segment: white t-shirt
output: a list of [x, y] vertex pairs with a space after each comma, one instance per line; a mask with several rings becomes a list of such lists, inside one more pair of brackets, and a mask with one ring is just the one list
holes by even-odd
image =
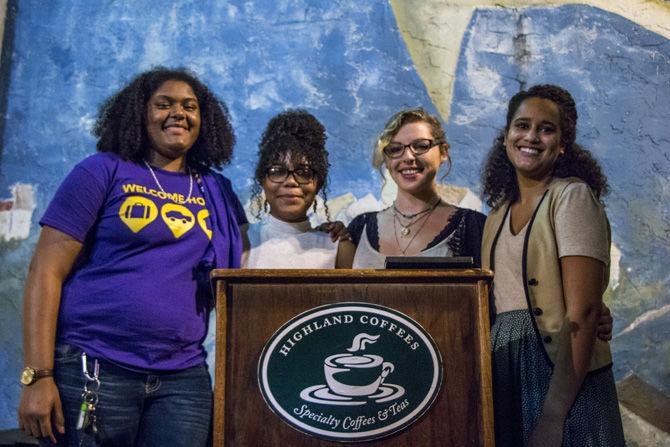
[[308, 269], [331, 269], [335, 267], [338, 246], [338, 242], [332, 242], [329, 233], [317, 231], [312, 228], [308, 220], [297, 223], [290, 223], [279, 220], [268, 214], [261, 222], [249, 225], [248, 234], [250, 248], [247, 256], [243, 256], [243, 268], [285, 268]]

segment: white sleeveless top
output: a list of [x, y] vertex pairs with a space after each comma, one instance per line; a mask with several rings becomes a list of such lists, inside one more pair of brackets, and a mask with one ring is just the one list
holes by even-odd
[[[354, 256], [353, 265], [353, 269], [385, 269], [385, 261], [387, 256], [374, 249], [369, 242], [365, 228], [363, 228], [362, 234]], [[430, 257], [453, 256], [452, 252], [448, 245], [448, 243], [454, 233], [453, 232], [448, 236], [437, 244], [412, 256]]]
[[263, 221], [249, 225], [248, 234], [250, 246], [247, 262], [241, 267], [246, 268], [285, 268], [308, 269], [331, 269], [335, 267], [338, 243], [332, 242], [328, 233], [317, 231], [312, 228], [308, 220], [296, 223], [290, 223], [279, 220], [268, 214]]

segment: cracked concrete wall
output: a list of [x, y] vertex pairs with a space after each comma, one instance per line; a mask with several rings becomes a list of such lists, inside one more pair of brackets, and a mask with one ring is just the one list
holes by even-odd
[[625, 18], [667, 38], [670, 38], [669, 0], [655, 0], [390, 0], [395, 13], [399, 28], [403, 34], [417, 71], [426, 84], [431, 98], [445, 120], [449, 118], [457, 66], [459, 59], [462, 38], [469, 26], [473, 13], [478, 9], [494, 8], [501, 9], [509, 9], [537, 6], [557, 6], [569, 4], [581, 4], [593, 6]]
[[475, 11], [462, 43], [447, 131], [454, 147], [455, 159], [460, 162], [456, 177], [465, 177], [458, 184], [466, 184], [471, 172], [477, 172], [495, 135], [503, 125], [507, 99], [520, 88], [543, 82], [557, 83], [569, 89], [576, 99], [580, 116], [578, 141], [593, 152], [600, 161], [609, 179], [612, 191], [606, 201], [613, 232], [613, 242], [620, 252], [618, 286], [609, 292], [607, 298], [615, 315], [615, 337], [612, 344], [615, 356], [615, 373], [619, 380], [631, 371], [670, 395], [670, 318], [670, 296], [667, 258], [670, 253], [670, 183], [670, 132], [665, 124], [670, 116], [667, 95], [670, 91], [670, 40], [622, 17], [589, 6], [567, 5], [551, 7], [479, 9]]
[[615, 371], [619, 379], [632, 371], [664, 392], [670, 394], [668, 262], [670, 247], [669, 129], [670, 58], [668, 1], [635, 0], [636, 8], [623, 1], [590, 1], [591, 6], [539, 1], [486, 1], [424, 0], [359, 2], [243, 0], [214, 5], [197, 3], [169, 4], [155, 0], [136, 3], [112, 2], [101, 6], [89, 1], [20, 1], [14, 25], [10, 80], [5, 93], [8, 101], [0, 164], [0, 198], [9, 198], [13, 184], [33, 184], [35, 210], [27, 239], [0, 240], [0, 387], [0, 429], [14, 427], [19, 388], [16, 381], [21, 365], [21, 290], [38, 230], [37, 222], [60, 181], [72, 165], [95, 150], [90, 131], [98, 104], [137, 72], [156, 64], [190, 66], [230, 107], [238, 137], [235, 159], [226, 170], [243, 202], [248, 199], [257, 142], [267, 119], [287, 107], [304, 107], [316, 114], [328, 128], [332, 168], [331, 196], [341, 219], [387, 204], [392, 190], [380, 191], [381, 177], [368, 163], [373, 142], [387, 117], [401, 107], [421, 105], [442, 115], [452, 147], [454, 167], [446, 180], [461, 187], [443, 190], [476, 208], [481, 163], [496, 132], [503, 124], [505, 101], [521, 86], [551, 81], [569, 88], [577, 100], [580, 117], [579, 140], [601, 160], [613, 188], [607, 204], [615, 242], [616, 273], [607, 298], [615, 314]]
[[[611, 2], [584, 2], [601, 7], [566, 4], [571, 2], [514, 1], [501, 2], [462, 1], [393, 1], [393, 5], [410, 52], [433, 100], [445, 119], [455, 164], [451, 177], [458, 184], [478, 188], [480, 167], [494, 137], [503, 126], [507, 100], [519, 89], [538, 83], [554, 83], [564, 86], [574, 94], [580, 116], [578, 141], [593, 152], [603, 166], [612, 190], [606, 201], [613, 232], [612, 282], [605, 298], [614, 313], [615, 323], [613, 342], [614, 370], [618, 381], [633, 373], [666, 395], [670, 395], [670, 239], [670, 133], [667, 124], [670, 115], [670, 3], [657, 1]], [[467, 21], [462, 37], [453, 30], [462, 28], [463, 20]], [[656, 445], [651, 437], [639, 445]], [[670, 441], [666, 434], [662, 442]]]
[[423, 104], [437, 114], [407, 51], [390, 6], [386, 1], [272, 0], [213, 2], [169, 2], [150, 0], [139, 2], [112, 2], [23, 0], [17, 3], [9, 85], [5, 94], [8, 99], [0, 174], [0, 198], [11, 202], [11, 187], [18, 183], [33, 185], [35, 210], [27, 239], [0, 241], [0, 389], [0, 429], [16, 427], [15, 412], [20, 389], [17, 380], [21, 367], [21, 311], [23, 282], [39, 229], [37, 223], [59, 183], [76, 162], [94, 152], [95, 142], [90, 132], [99, 104], [135, 74], [156, 64], [189, 66], [229, 105], [238, 141], [233, 162], [225, 169], [243, 202], [248, 199], [258, 142], [268, 118], [287, 108], [303, 107], [314, 113], [328, 129], [332, 182], [330, 194], [342, 209], [352, 206], [379, 206], [381, 180], [370, 164], [373, 141], [388, 117], [402, 107]]

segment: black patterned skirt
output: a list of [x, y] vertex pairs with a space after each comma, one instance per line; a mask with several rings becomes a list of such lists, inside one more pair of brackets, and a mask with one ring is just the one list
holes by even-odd
[[[491, 330], [496, 447], [525, 445], [540, 415], [553, 371], [544, 355], [540, 340], [536, 336], [531, 315], [528, 310], [515, 310], [498, 314]], [[625, 444], [614, 379], [611, 366], [590, 374], [586, 377], [564, 424], [563, 446], [596, 447], [602, 446], [615, 447]]]

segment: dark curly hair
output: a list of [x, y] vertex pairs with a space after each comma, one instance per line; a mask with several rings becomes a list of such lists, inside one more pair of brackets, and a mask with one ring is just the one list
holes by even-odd
[[147, 103], [156, 90], [165, 82], [171, 80], [182, 81], [189, 84], [197, 98], [200, 107], [201, 125], [199, 136], [195, 143], [188, 151], [186, 157], [187, 166], [192, 169], [201, 171], [211, 167], [219, 168], [230, 161], [235, 139], [226, 105], [215, 96], [194, 74], [183, 68], [173, 68], [157, 67], [138, 75], [127, 85], [117, 93], [106, 100], [100, 108], [95, 126], [92, 132], [97, 138], [97, 150], [101, 152], [110, 152], [119, 154], [122, 158], [139, 162], [149, 158], [150, 142], [146, 128]]
[[511, 122], [519, 106], [527, 99], [536, 97], [550, 100], [558, 106], [561, 136], [561, 143], [565, 149], [564, 154], [559, 157], [554, 167], [553, 176], [558, 178], [573, 177], [579, 178], [586, 182], [599, 200], [609, 192], [607, 180], [599, 164], [590, 152], [579, 145], [575, 142], [576, 134], [577, 112], [574, 100], [568, 91], [558, 86], [547, 84], [534, 86], [525, 91], [520, 91], [509, 100], [505, 128], [495, 139], [486, 159], [482, 176], [483, 196], [490, 207], [495, 208], [507, 201], [513, 202], [518, 199], [519, 191], [514, 167], [508, 159], [504, 142], [504, 138], [510, 127]]
[[[327, 137], [324, 127], [320, 121], [307, 111], [299, 109], [285, 111], [275, 116], [269, 121], [259, 144], [258, 159], [255, 172], [255, 182], [252, 188], [252, 200], [257, 208], [256, 217], [260, 218], [266, 207], [262, 197], [262, 186], [268, 168], [273, 164], [285, 162], [288, 156], [293, 166], [307, 162], [316, 173], [317, 191], [323, 199], [327, 219], [330, 220], [329, 210], [326, 204], [327, 200], [328, 174], [329, 165], [328, 154], [325, 145]], [[313, 208], [316, 212], [316, 200]]]

